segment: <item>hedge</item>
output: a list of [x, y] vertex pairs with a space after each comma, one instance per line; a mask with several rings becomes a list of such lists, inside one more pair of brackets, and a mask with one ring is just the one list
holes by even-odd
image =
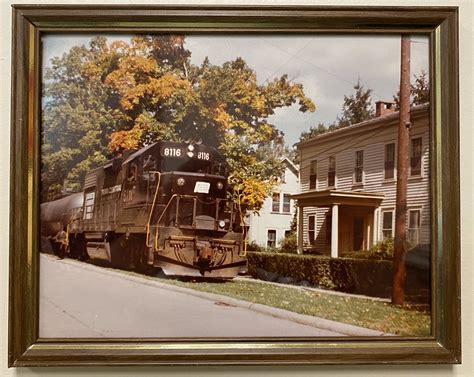
[[[296, 283], [305, 281], [318, 287], [352, 293], [383, 297], [388, 297], [391, 291], [392, 279], [392, 262], [384, 260], [340, 258], [333, 258], [326, 256], [301, 255], [277, 253], [253, 252], [248, 254], [248, 273], [255, 277], [266, 280], [276, 280], [280, 277], [288, 277]], [[416, 272], [408, 271], [407, 282], [415, 288], [420, 288], [416, 278]]]

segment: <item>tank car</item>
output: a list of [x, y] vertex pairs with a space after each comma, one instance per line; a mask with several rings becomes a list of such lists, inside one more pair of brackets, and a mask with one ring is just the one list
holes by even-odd
[[243, 231], [235, 204], [228, 200], [228, 165], [220, 153], [214, 148], [197, 144], [160, 141], [112, 160], [86, 174], [82, 193], [41, 204], [41, 235], [52, 240], [59, 230], [66, 229], [68, 237], [68, 254], [75, 258], [105, 259], [117, 268], [133, 268], [144, 271], [152, 267], [160, 267], [166, 275], [201, 276], [223, 278], [233, 278], [247, 263], [242, 255]]

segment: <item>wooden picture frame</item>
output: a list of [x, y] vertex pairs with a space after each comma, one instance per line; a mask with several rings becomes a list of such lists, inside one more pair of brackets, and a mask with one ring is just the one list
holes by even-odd
[[[9, 366], [163, 365], [326, 364], [373, 364], [382, 363], [415, 364], [433, 363], [444, 364], [461, 362], [459, 146], [458, 39], [458, 12], [456, 7], [261, 7], [240, 6], [226, 7], [196, 6], [116, 6], [13, 5], [11, 169], [9, 348]], [[237, 339], [162, 339], [154, 341], [137, 339], [40, 339], [38, 335], [39, 280], [39, 214], [40, 128], [40, 37], [42, 33], [55, 32], [69, 33], [94, 31], [111, 32], [248, 33], [347, 33], [424, 34], [430, 37], [430, 55], [432, 84], [431, 99], [431, 145], [433, 156], [431, 167], [432, 241], [432, 336], [423, 338], [371, 338], [367, 337], [298, 339], [281, 338], [248, 340]]]

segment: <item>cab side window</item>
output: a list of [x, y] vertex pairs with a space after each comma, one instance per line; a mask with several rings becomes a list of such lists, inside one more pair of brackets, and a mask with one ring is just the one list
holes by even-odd
[[135, 162], [131, 162], [129, 165], [128, 169], [127, 180], [129, 182], [135, 182], [137, 179], [138, 167], [136, 163]]
[[155, 179], [155, 173], [157, 170], [157, 162], [155, 158], [151, 155], [149, 155], [143, 159], [143, 163], [142, 176], [144, 180], [154, 181]]

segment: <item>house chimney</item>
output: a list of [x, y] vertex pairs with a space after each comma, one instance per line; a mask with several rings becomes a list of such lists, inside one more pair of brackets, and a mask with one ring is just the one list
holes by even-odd
[[395, 104], [394, 102], [382, 101], [378, 101], [374, 104], [376, 104], [376, 117], [381, 117], [395, 112]]

